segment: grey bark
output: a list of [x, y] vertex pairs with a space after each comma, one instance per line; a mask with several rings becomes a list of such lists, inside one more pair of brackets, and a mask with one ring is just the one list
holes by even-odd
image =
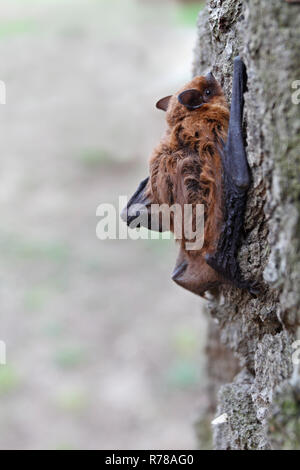
[[[232, 381], [232, 373], [237, 366], [228, 364], [222, 379], [229, 382], [218, 389], [216, 416], [227, 413], [227, 422], [214, 426], [214, 449], [253, 449], [300, 448], [300, 425], [298, 416], [300, 410], [298, 373], [292, 361], [293, 345], [300, 316], [300, 252], [299, 248], [300, 232], [299, 210], [300, 206], [300, 104], [292, 103], [292, 97], [296, 90], [292, 88], [294, 82], [300, 79], [300, 5], [288, 3], [283, 0], [209, 0], [204, 10], [199, 14], [197, 44], [195, 52], [194, 75], [201, 75], [211, 68], [222, 85], [230, 102], [230, 98], [233, 58], [239, 54], [246, 64], [248, 76], [248, 91], [245, 96], [245, 133], [247, 141], [247, 153], [252, 175], [252, 185], [249, 192], [245, 223], [245, 233], [239, 256], [241, 267], [245, 277], [259, 279], [263, 288], [259, 298], [254, 299], [247, 293], [232, 287], [223, 287], [219, 296], [214, 298], [209, 305], [210, 314], [219, 326], [220, 342], [228, 347], [239, 361], [240, 371]], [[212, 345], [209, 351], [210, 370], [218, 369], [217, 363], [227, 359], [215, 350], [222, 346]], [[212, 389], [216, 383], [216, 376], [212, 374]]]

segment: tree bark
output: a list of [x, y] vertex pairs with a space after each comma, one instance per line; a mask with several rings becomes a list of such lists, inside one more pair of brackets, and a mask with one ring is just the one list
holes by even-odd
[[[227, 419], [225, 423], [213, 425], [215, 449], [255, 449], [300, 448], [300, 424], [298, 416], [300, 408], [299, 375], [292, 362], [293, 345], [300, 316], [300, 252], [299, 248], [300, 232], [299, 210], [300, 206], [300, 106], [295, 98], [295, 81], [300, 79], [300, 5], [278, 0], [208, 0], [206, 7], [199, 15], [197, 44], [195, 52], [194, 75], [202, 75], [210, 68], [223, 87], [229, 101], [234, 57], [239, 54], [246, 64], [248, 76], [248, 91], [245, 96], [245, 134], [247, 141], [247, 154], [252, 176], [244, 225], [244, 238], [239, 254], [239, 261], [245, 277], [259, 279], [263, 290], [256, 300], [247, 293], [229, 286], [221, 288], [219, 296], [211, 300], [208, 310], [219, 327], [219, 342], [215, 336], [208, 349], [212, 391], [219, 382], [215, 372], [220, 364], [223, 371], [223, 381], [228, 383], [219, 387], [216, 416], [226, 413]], [[222, 350], [225, 344], [239, 361], [239, 373], [232, 379], [238, 368], [228, 352], [225, 358]]]

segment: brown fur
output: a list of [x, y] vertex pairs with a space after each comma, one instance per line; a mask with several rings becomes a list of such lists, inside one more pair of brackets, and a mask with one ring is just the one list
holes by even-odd
[[[221, 159], [218, 149], [218, 142], [226, 140], [229, 120], [229, 109], [220, 85], [213, 78], [213, 83], [205, 77], [196, 77], [168, 100], [166, 118], [168, 127], [161, 141], [153, 153], [150, 160], [150, 177], [147, 189], [147, 195], [153, 204], [165, 204], [171, 205], [175, 203], [182, 205], [187, 204], [204, 204], [205, 212], [204, 244], [202, 249], [197, 251], [186, 251], [185, 246], [186, 239], [182, 239], [177, 266], [186, 259], [188, 267], [184, 275], [174, 280], [184, 287], [188, 288], [201, 295], [207, 290], [220, 282], [220, 276], [210, 267], [205, 263], [205, 254], [215, 252], [223, 221], [222, 198], [222, 166]], [[199, 109], [189, 110], [178, 101], [178, 94], [189, 89], [195, 89], [203, 93], [205, 103]], [[205, 91], [209, 85], [212, 90], [211, 96], [206, 96]]]

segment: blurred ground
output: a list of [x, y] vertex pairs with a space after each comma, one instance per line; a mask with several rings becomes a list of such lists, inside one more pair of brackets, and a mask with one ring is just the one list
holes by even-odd
[[1, 151], [0, 306], [0, 339], [7, 343], [7, 366], [0, 366], [0, 449], [37, 449], [48, 448], [101, 449], [128, 448], [193, 449], [196, 445], [193, 423], [204, 400], [203, 385], [205, 381], [202, 361], [206, 324], [199, 299], [177, 287], [170, 279], [177, 252], [171, 240], [121, 240], [99, 241], [96, 237], [96, 208], [102, 202], [118, 203], [118, 196], [132, 193], [140, 179], [146, 177], [149, 153], [163, 131], [164, 115], [153, 107], [156, 100], [180, 87], [190, 76], [195, 29], [190, 19], [192, 10], [170, 2], [115, 0], [10, 0], [0, 4], [0, 77], [7, 85], [7, 104], [0, 107]]

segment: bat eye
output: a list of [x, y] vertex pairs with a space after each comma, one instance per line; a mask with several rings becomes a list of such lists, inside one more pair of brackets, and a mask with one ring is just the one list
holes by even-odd
[[210, 95], [211, 93], [212, 92], [208, 89], [206, 89], [205, 92], [206, 95]]

